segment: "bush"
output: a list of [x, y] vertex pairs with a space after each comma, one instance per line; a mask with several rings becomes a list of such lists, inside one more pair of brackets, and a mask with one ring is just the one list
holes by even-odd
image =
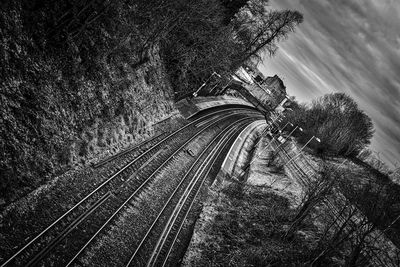
[[313, 148], [320, 154], [328, 153], [337, 155], [352, 156], [356, 155], [367, 146], [369, 145], [374, 132], [372, 120], [361, 110], [358, 107], [355, 101], [349, 96], [343, 93], [328, 94], [318, 99], [313, 101], [310, 106], [300, 105], [286, 116], [289, 121], [306, 129], [302, 134], [297, 130], [294, 134], [300, 143], [306, 143], [312, 136], [316, 136], [321, 140], [321, 144], [315, 141], [308, 145]]
[[202, 84], [213, 71], [215, 71], [221, 74], [227, 73], [234, 68], [232, 64], [237, 48], [232, 35], [232, 30], [230, 26], [224, 24], [224, 8], [218, 1], [210, 0], [202, 0], [190, 3], [182, 0], [177, 2], [185, 12], [185, 17], [180, 20], [180, 26], [172, 29], [167, 38], [163, 40], [162, 44], [164, 55], [173, 86], [176, 92], [192, 92]]

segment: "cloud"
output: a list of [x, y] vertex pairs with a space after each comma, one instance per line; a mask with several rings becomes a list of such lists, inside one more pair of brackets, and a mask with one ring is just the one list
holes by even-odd
[[386, 154], [387, 159], [394, 161], [400, 158], [400, 32], [398, 31], [400, 18], [400, 2], [393, 0], [374, 1], [348, 0], [272, 0], [271, 7], [278, 9], [295, 9], [303, 13], [305, 20], [294, 33], [290, 35], [288, 40], [279, 44], [280, 48], [276, 57], [265, 60], [263, 69], [266, 74], [277, 74], [283, 77], [289, 93], [295, 95], [302, 101], [308, 101], [317, 96], [334, 91], [344, 92], [352, 96], [372, 119], [376, 128], [376, 133], [372, 142], [372, 147]]

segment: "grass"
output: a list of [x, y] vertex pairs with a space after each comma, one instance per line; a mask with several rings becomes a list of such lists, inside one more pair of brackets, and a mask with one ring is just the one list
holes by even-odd
[[300, 229], [291, 240], [283, 238], [296, 211], [290, 208], [290, 204], [287, 198], [277, 195], [267, 186], [257, 186], [234, 182], [220, 191], [218, 199], [212, 202], [217, 203], [215, 209], [216, 214], [212, 222], [206, 228], [206, 237], [200, 242], [199, 247], [201, 253], [187, 261], [186, 265], [207, 266], [300, 266], [305, 265], [316, 255], [312, 240], [317, 230], [309, 220], [300, 225]]

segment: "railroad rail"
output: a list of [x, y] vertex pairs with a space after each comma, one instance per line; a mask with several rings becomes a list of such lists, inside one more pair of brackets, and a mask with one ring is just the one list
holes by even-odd
[[[148, 185], [151, 180], [157, 173], [159, 171], [170, 161], [173, 159], [176, 154], [183, 150], [186, 145], [195, 138], [201, 134], [201, 132], [194, 136], [173, 153], [168, 159], [164, 160], [162, 164], [146, 178], [145, 182], [141, 184], [140, 188], [139, 188], [129, 196], [129, 197], [114, 213], [99, 229], [82, 248], [74, 256], [69, 262], [67, 266], [71, 265], [79, 256], [88, 245], [94, 242], [94, 240], [99, 234], [109, 223], [121, 209], [133, 199], [133, 197], [137, 195], [139, 191], [144, 189], [144, 187]], [[217, 120], [211, 125], [209, 127], [220, 122], [220, 120]]]
[[[244, 118], [235, 122], [235, 123], [217, 135], [202, 152], [193, 163], [184, 176], [178, 186], [170, 196], [163, 207], [154, 220], [151, 226], [140, 241], [126, 266], [135, 266], [147, 264], [147, 266], [154, 266], [160, 257], [165, 262], [165, 257], [172, 245], [166, 245], [164, 244], [173, 240], [177, 234], [176, 230], [180, 227], [187, 215], [193, 202], [205, 180], [205, 170], [213, 160], [218, 151], [221, 149], [221, 145], [227, 141], [228, 137], [236, 132], [238, 128], [243, 127], [248, 124], [248, 119]], [[151, 255], [146, 264], [143, 260], [147, 255]], [[157, 238], [159, 231], [162, 234]], [[165, 253], [164, 257], [159, 255]], [[246, 119], [247, 123], [243, 123]], [[170, 233], [174, 230], [174, 234]], [[149, 250], [150, 247], [154, 248]]]
[[[255, 117], [260, 113], [244, 108], [233, 108], [225, 110], [213, 112], [193, 121], [164, 137], [158, 136], [149, 140], [144, 144], [150, 147], [138, 154], [135, 150], [138, 146], [112, 157], [109, 161], [100, 162], [95, 168], [102, 168], [113, 160], [122, 159], [123, 166], [117, 170], [113, 169], [114, 173], [98, 185], [48, 226], [33, 237], [16, 252], [9, 256], [1, 266], [18, 265], [32, 266], [44, 262], [45, 258], [50, 252], [57, 255], [64, 255], [67, 247], [69, 252], [74, 252], [67, 265], [72, 264], [83, 251], [110, 223], [123, 208], [148, 184], [157, 172], [192, 140], [209, 129], [225, 120], [244, 116], [247, 120], [251, 116]], [[78, 236], [82, 237], [91, 236], [82, 242], [82, 238], [73, 238]], [[63, 260], [68, 261], [67, 256]]]
[[148, 266], [165, 266], [168, 260], [170, 254], [176, 242], [185, 221], [190, 212], [193, 205], [213, 166], [215, 162], [219, 157], [224, 146], [232, 136], [234, 136], [244, 128], [243, 124], [225, 134], [226, 138], [224, 137], [220, 140], [216, 147], [204, 162], [209, 164], [203, 164], [202, 168], [196, 174], [196, 180], [191, 188], [180, 203], [175, 209], [175, 213], [170, 218], [169, 224], [165, 226], [164, 230], [157, 243], [157, 245], [154, 249], [148, 264]]

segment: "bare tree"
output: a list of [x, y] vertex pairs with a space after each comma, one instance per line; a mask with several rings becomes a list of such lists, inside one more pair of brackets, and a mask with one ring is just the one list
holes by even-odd
[[[317, 247], [320, 251], [317, 256], [311, 263], [311, 265], [319, 265], [326, 257], [333, 256], [339, 256], [345, 258], [345, 266], [362, 266], [369, 262], [381, 265], [385, 265], [382, 261], [393, 263], [385, 248], [385, 243], [384, 232], [395, 224], [400, 217], [395, 218], [392, 222], [388, 222], [389, 200], [385, 191], [385, 187], [381, 184], [370, 182], [361, 186], [355, 185], [354, 182], [343, 177], [338, 177], [339, 181], [335, 193], [330, 196], [325, 203], [326, 207], [324, 211], [325, 226], [320, 236]], [[380, 231], [378, 227], [382, 225], [387, 225], [386, 230]]]
[[323, 165], [319, 173], [315, 179], [309, 180], [309, 182], [305, 187], [303, 196], [300, 204], [297, 209], [297, 213], [293, 219], [291, 224], [285, 235], [286, 238], [290, 237], [298, 227], [301, 223], [310, 213], [315, 207], [323, 203], [326, 199], [333, 191], [334, 186], [336, 181], [333, 178], [332, 172], [334, 171], [333, 167], [328, 165]]
[[349, 225], [351, 221], [357, 213], [357, 211], [354, 207], [350, 205], [341, 204], [342, 205], [339, 209], [335, 206], [339, 203], [331, 204], [333, 203], [328, 201], [324, 204], [326, 204], [324, 218], [326, 223], [318, 242], [317, 248], [321, 250], [318, 256], [311, 262], [311, 266], [318, 265], [325, 257], [334, 255], [340, 253], [341, 249], [342, 249], [344, 244], [349, 238], [352, 234], [355, 228], [349, 229], [348, 225]]
[[250, 59], [260, 59], [261, 53], [265, 51], [272, 55], [277, 51], [277, 42], [287, 38], [289, 33], [294, 31], [297, 25], [303, 21], [303, 15], [297, 11], [286, 10], [282, 11], [270, 10], [267, 5], [269, 1], [261, 0], [253, 0], [248, 3], [248, 5], [240, 11], [232, 22], [233, 27], [235, 32], [236, 40], [242, 47], [239, 56], [238, 61], [242, 63]]

